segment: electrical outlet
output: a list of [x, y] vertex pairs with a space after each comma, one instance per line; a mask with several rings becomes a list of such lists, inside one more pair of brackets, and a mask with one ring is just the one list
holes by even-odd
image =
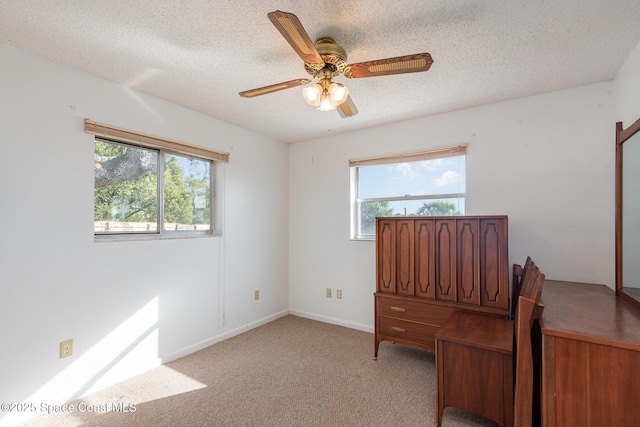
[[336, 298], [338, 299], [342, 299], [342, 290], [338, 289], [337, 291], [336, 289]]
[[326, 296], [327, 298], [331, 298], [331, 288], [326, 288]]
[[63, 358], [67, 357], [72, 356], [73, 352], [73, 339], [71, 339], [64, 341], [60, 342], [60, 358]]
[[259, 290], [255, 290], [254, 293], [254, 300], [259, 300], [260, 295], [259, 294]]

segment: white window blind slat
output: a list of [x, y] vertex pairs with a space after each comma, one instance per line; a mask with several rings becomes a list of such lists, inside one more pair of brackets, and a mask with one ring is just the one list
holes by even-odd
[[460, 144], [460, 145], [448, 147], [412, 152], [400, 154], [396, 154], [357, 159], [349, 159], [349, 165], [351, 167], [368, 166], [386, 164], [418, 161], [435, 159], [461, 155], [466, 155], [467, 144]]
[[163, 138], [121, 128], [93, 121], [85, 117], [84, 122], [84, 128], [85, 132], [97, 136], [124, 142], [139, 144], [146, 147], [159, 149], [163, 149], [178, 153], [192, 156], [214, 161], [229, 163], [230, 153], [221, 152]]

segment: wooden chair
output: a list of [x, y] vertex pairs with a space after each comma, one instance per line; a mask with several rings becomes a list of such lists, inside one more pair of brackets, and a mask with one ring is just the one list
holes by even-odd
[[[455, 312], [436, 334], [437, 400], [437, 426], [441, 425], [444, 408], [452, 406], [485, 416], [504, 426], [529, 427], [532, 421], [533, 383], [533, 369], [531, 339], [531, 327], [536, 317], [541, 317], [542, 309], [540, 299], [545, 276], [532, 260], [524, 269], [520, 282], [521, 287], [515, 310], [515, 321], [483, 315], [460, 312]], [[514, 389], [514, 362], [516, 367]]]
[[[531, 299], [521, 294], [518, 303], [518, 308], [516, 312], [515, 326], [516, 344], [516, 379], [514, 397], [515, 404], [514, 409], [514, 426], [527, 427], [533, 426], [534, 390], [539, 388], [534, 387], [535, 376], [534, 375], [534, 366], [533, 351], [531, 337], [531, 332], [534, 320], [540, 319], [544, 307], [540, 302], [540, 297], [538, 294], [537, 299]], [[544, 274], [540, 280], [544, 280]]]
[[527, 257], [526, 261], [523, 267], [518, 264], [514, 264], [512, 274], [512, 293], [511, 298], [510, 317], [512, 320], [515, 319], [515, 313], [519, 296], [520, 294], [523, 282], [523, 278], [527, 276], [527, 272], [531, 269], [534, 263], [531, 257]]

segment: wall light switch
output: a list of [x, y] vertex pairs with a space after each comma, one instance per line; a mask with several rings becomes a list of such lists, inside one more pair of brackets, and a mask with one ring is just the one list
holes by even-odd
[[326, 296], [327, 298], [331, 298], [331, 294], [332, 294], [331, 288], [326, 288]]

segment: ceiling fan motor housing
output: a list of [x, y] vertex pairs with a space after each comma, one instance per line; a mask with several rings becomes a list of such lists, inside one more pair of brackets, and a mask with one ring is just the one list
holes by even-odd
[[319, 71], [331, 71], [332, 76], [343, 75], [347, 66], [347, 55], [345, 50], [341, 46], [337, 45], [333, 39], [328, 37], [322, 37], [316, 41], [315, 46], [317, 50], [324, 62], [324, 67], [319, 69], [317, 64], [313, 64], [305, 63], [305, 70], [311, 75], [315, 77]]

